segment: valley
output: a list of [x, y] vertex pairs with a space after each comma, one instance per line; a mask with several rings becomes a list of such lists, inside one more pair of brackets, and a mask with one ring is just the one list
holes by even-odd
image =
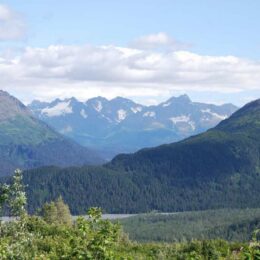
[[[1, 159], [5, 164], [23, 168], [23, 183], [28, 201], [27, 209], [30, 214], [35, 214], [47, 201], [52, 201], [61, 196], [73, 215], [84, 215], [89, 208], [102, 207], [104, 219], [119, 221], [123, 228], [129, 235], [131, 240], [142, 242], [157, 242], [180, 243], [194, 239], [223, 239], [231, 241], [242, 241], [249, 240], [253, 232], [259, 225], [260, 159], [260, 141], [259, 137], [260, 127], [260, 99], [252, 101], [226, 118], [202, 133], [198, 133], [179, 141], [150, 148], [146, 147], [130, 154], [119, 154], [110, 161], [88, 161], [96, 153], [98, 159], [98, 152], [82, 146], [58, 132], [36, 117], [19, 101], [5, 92], [1, 92], [2, 112], [8, 106], [10, 110], [2, 113], [0, 131], [2, 136], [0, 148], [7, 147], [14, 150]], [[202, 104], [194, 104], [186, 97], [172, 98], [173, 112], [182, 106], [187, 107], [187, 101], [193, 108], [198, 106], [203, 115], [205, 110], [201, 110]], [[65, 106], [57, 105], [61, 110], [43, 108], [55, 118], [62, 111], [66, 113], [76, 110]], [[175, 133], [181, 129], [179, 123], [185, 116], [175, 116], [177, 128], [174, 129]], [[9, 182], [8, 174], [3, 174], [1, 182]], [[56, 122], [68, 122], [64, 114]], [[133, 118], [139, 111], [128, 117]], [[42, 161], [37, 162], [38, 155]], [[143, 112], [142, 117], [148, 112]]]
[[224, 1], [164, 0], [98, 1], [70, 0], [62, 1], [44, 0], [31, 1], [5, 0], [0, 3], [0, 260], [260, 260], [260, 33], [260, 1]]

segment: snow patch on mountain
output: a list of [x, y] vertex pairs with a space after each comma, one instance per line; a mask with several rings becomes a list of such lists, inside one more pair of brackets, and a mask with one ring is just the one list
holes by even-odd
[[176, 124], [180, 122], [187, 122], [188, 123], [190, 119], [190, 117], [185, 115], [182, 115], [180, 116], [168, 118], [173, 122], [171, 123]]
[[164, 103], [163, 102], [162, 107], [167, 107], [171, 105], [171, 102], [166, 102], [168, 103]]
[[106, 119], [109, 123], [113, 123], [113, 120], [112, 120], [108, 117], [103, 114], [100, 114], [101, 117]]
[[98, 112], [100, 112], [103, 108], [102, 102], [101, 101], [97, 101], [96, 105], [94, 105], [94, 109]]
[[64, 116], [64, 115], [73, 113], [72, 108], [70, 105], [70, 101], [66, 101], [68, 102], [61, 102], [52, 107], [49, 107], [42, 109], [41, 114], [45, 115], [46, 116], [51, 117]]
[[195, 128], [196, 130], [195, 122], [194, 121], [190, 121], [188, 122], [194, 132]]
[[88, 116], [85, 110], [86, 109], [81, 109], [80, 114], [82, 117], [86, 119]]
[[144, 113], [143, 116], [144, 117], [155, 117], [156, 115], [157, 114], [153, 111], [148, 111]]
[[170, 121], [175, 125], [179, 123], [185, 123], [189, 124], [193, 131], [194, 129], [195, 131], [196, 126], [195, 128], [195, 124], [191, 119], [190, 121], [190, 116], [182, 115], [181, 116], [173, 117], [169, 118]]
[[229, 116], [225, 115], [221, 115], [211, 111], [210, 109], [205, 109], [200, 111], [203, 113], [207, 113], [213, 116], [214, 117], [219, 118], [217, 119], [223, 120], [227, 118]]
[[133, 113], [141, 112], [142, 111], [142, 107], [138, 106], [140, 107], [132, 107], [131, 110]]
[[117, 111], [117, 122], [121, 122], [122, 121], [126, 118], [127, 114], [127, 111], [126, 111], [122, 109], [121, 109]]

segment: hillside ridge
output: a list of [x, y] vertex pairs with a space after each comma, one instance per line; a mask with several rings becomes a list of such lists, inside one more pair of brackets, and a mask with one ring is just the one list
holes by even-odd
[[[240, 109], [232, 116], [224, 121], [214, 128], [176, 143], [167, 144], [152, 148], [142, 149], [132, 154], [121, 154], [117, 156], [110, 162], [101, 167], [89, 167], [61, 169], [57, 168], [43, 168], [25, 173], [25, 183], [32, 185], [28, 192], [32, 205], [31, 210], [40, 206], [41, 202], [55, 198], [58, 194], [62, 194], [71, 207], [75, 214], [81, 214], [87, 207], [95, 205], [104, 208], [107, 213], [137, 213], [155, 210], [166, 212], [228, 208], [255, 208], [259, 206], [260, 200], [260, 134], [259, 127], [260, 119], [259, 100]], [[33, 199], [41, 186], [41, 196], [38, 200]], [[40, 186], [44, 178], [46, 185]]]

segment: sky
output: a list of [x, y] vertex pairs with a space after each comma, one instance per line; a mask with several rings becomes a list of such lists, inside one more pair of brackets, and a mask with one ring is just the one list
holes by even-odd
[[256, 0], [197, 0], [133, 0], [129, 1], [111, 0], [54, 0], [37, 0], [33, 1], [3, 0], [0, 5], [0, 86], [27, 104], [34, 99], [49, 101], [56, 98], [65, 98], [73, 96], [81, 100], [97, 96], [112, 98], [119, 96], [130, 98], [143, 104], [154, 104], [164, 101], [172, 96], [176, 96], [186, 93], [195, 101], [220, 104], [229, 102], [241, 106], [247, 102], [260, 97], [260, 15], [259, 17], [260, 1]]

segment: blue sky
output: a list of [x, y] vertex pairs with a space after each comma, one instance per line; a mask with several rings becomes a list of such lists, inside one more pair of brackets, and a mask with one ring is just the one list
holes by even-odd
[[169, 0], [152, 1], [148, 0], [130, 1], [109, 0], [83, 1], [60, 0], [14, 1], [1, 1], [23, 14], [28, 22], [28, 44], [32, 46], [41, 47], [56, 43], [71, 44], [85, 44], [83, 43], [126, 45], [133, 39], [139, 36], [164, 31], [180, 41], [191, 44], [194, 51], [201, 54], [212, 55], [234, 55], [256, 59], [260, 58], [260, 36], [259, 32], [260, 24], [259, 12], [260, 8], [260, 1], [222, 0], [214, 1], [208, 0], [204, 1], [184, 0], [179, 1]]
[[[22, 56], [28, 46], [34, 49], [40, 48], [47, 50], [50, 45], [69, 46], [82, 46], [89, 45], [93, 47], [106, 46], [126, 47], [132, 49], [140, 49], [140, 42], [147, 41], [146, 36], [161, 36], [166, 42], [161, 46], [149, 49], [149, 59], [162, 51], [167, 53], [182, 51], [200, 55], [200, 58], [194, 57], [193, 63], [210, 56], [216, 58], [234, 56], [240, 61], [234, 61], [230, 59], [217, 61], [211, 60], [210, 64], [214, 63], [212, 70], [223, 71], [228, 69], [232, 79], [222, 72], [208, 77], [196, 76], [196, 88], [193, 79], [180, 81], [179, 77], [188, 73], [186, 67], [184, 72], [178, 68], [178, 79], [170, 77], [160, 84], [159, 78], [164, 74], [166, 64], [171, 64], [173, 72], [176, 67], [176, 61], [172, 62], [163, 58], [163, 66], [160, 70], [161, 76], [151, 77], [146, 83], [147, 75], [140, 80], [133, 83], [132, 74], [126, 75], [124, 79], [110, 79], [113, 83], [107, 84], [108, 77], [98, 78], [93, 76], [72, 78], [63, 73], [62, 80], [57, 83], [57, 75], [55, 75], [55, 82], [49, 82], [50, 95], [41, 95], [40, 92], [48, 90], [47, 81], [43, 84], [34, 78], [35, 90], [38, 84], [38, 95], [36, 91], [32, 92], [21, 84], [20, 88], [7, 83], [10, 92], [17, 95], [27, 102], [34, 98], [45, 99], [51, 99], [57, 94], [65, 97], [70, 94], [76, 95], [78, 87], [85, 98], [109, 92], [108, 97], [124, 94], [141, 102], [158, 102], [173, 94], [187, 93], [197, 100], [219, 103], [226, 102], [231, 102], [241, 105], [251, 99], [259, 98], [260, 91], [254, 74], [259, 73], [260, 47], [260, 19], [259, 15], [260, 1], [224, 0], [213, 1], [171, 0], [152, 0], [126, 1], [106, 0], [87, 1], [51, 0], [31, 1], [10, 0], [1, 2], [23, 23], [23, 32], [19, 36], [0, 40], [0, 46], [5, 60], [8, 52], [13, 58], [14, 54]], [[64, 81], [70, 81], [71, 88], [66, 91], [53, 90], [55, 84], [67, 88]], [[234, 80], [232, 68], [234, 63], [236, 73], [247, 74], [247, 80], [238, 76]], [[192, 76], [197, 68], [202, 68], [205, 75], [205, 65], [194, 65], [190, 72]], [[190, 62], [186, 54], [177, 61]], [[142, 85], [140, 91], [146, 90], [145, 94], [137, 94], [138, 84]], [[106, 61], [113, 55], [109, 52], [102, 58]], [[206, 87], [199, 89], [201, 79], [201, 85], [212, 84], [212, 88]], [[221, 75], [220, 88], [217, 88], [219, 75]], [[149, 87], [151, 91], [157, 87], [157, 91], [149, 95]], [[92, 73], [102, 74], [107, 72], [96, 71]], [[170, 47], [166, 45], [172, 42], [176, 45]], [[157, 83], [151, 87], [152, 79]], [[179, 87], [170, 88], [171, 84]], [[221, 68], [217, 65], [224, 62]], [[26, 82], [28, 80], [23, 77], [22, 81]], [[85, 67], [92, 64], [84, 63]], [[213, 87], [212, 80], [216, 80]], [[37, 58], [39, 53], [33, 55]], [[140, 64], [140, 60], [135, 62]], [[189, 84], [194, 85], [189, 88]]]

